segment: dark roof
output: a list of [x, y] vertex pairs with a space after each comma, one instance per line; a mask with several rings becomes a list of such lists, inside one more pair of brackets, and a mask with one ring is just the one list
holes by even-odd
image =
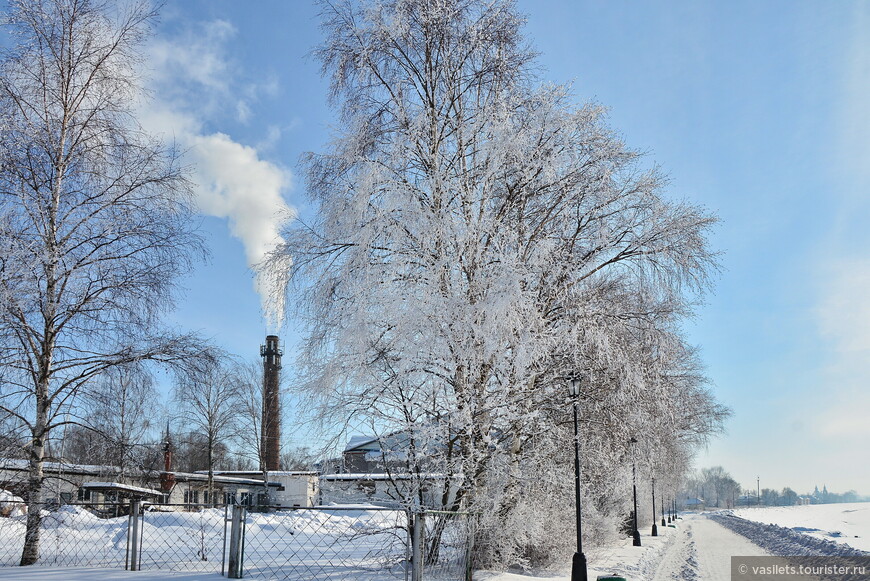
[[[265, 482], [261, 479], [245, 478], [224, 476], [214, 472], [213, 478], [213, 482], [223, 484], [233, 484], [253, 486], [263, 486]], [[174, 475], [177, 482], [208, 482], [208, 477], [207, 473], [203, 473], [169, 472]], [[283, 484], [276, 482], [266, 482], [265, 485], [271, 487], [281, 487]]]

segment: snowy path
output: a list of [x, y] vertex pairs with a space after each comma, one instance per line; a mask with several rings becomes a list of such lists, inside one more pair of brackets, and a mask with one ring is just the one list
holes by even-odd
[[729, 530], [703, 516], [691, 515], [680, 521], [676, 540], [668, 546], [661, 557], [661, 562], [653, 577], [653, 581], [693, 581], [697, 580], [712, 581], [731, 581], [731, 557], [736, 555], [745, 556], [770, 556], [770, 554], [744, 537]]

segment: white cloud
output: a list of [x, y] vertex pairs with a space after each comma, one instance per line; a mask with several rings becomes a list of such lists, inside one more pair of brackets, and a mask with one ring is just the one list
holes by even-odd
[[[199, 208], [206, 215], [227, 219], [231, 234], [242, 242], [248, 264], [252, 267], [263, 260], [268, 252], [281, 242], [280, 227], [295, 214], [282, 196], [293, 185], [290, 171], [262, 158], [261, 149], [239, 143], [226, 133], [204, 130], [206, 126], [220, 125], [221, 119], [233, 118], [244, 123], [250, 121], [253, 114], [251, 107], [260, 94], [276, 94], [278, 81], [271, 76], [260, 84], [235, 85], [232, 79], [239, 77], [232, 61], [227, 55], [226, 46], [237, 32], [229, 22], [218, 20], [200, 24], [172, 39], [160, 38], [150, 45], [148, 64], [154, 70], [151, 79], [154, 99], [143, 107], [140, 118], [146, 129], [179, 143], [194, 167], [193, 178]], [[269, 300], [269, 282], [258, 274], [253, 284], [260, 295], [264, 314], [270, 324], [280, 324], [283, 314], [274, 310], [274, 301]], [[270, 143], [277, 139], [271, 126], [263, 143]]]
[[823, 401], [817, 422], [817, 430], [820, 435], [830, 439], [841, 439], [845, 441], [861, 441], [866, 442], [870, 435], [870, 423], [867, 418], [867, 411], [870, 407], [870, 394], [852, 388], [848, 394], [841, 390], [837, 390], [836, 401], [832, 403]]
[[837, 262], [822, 271], [822, 296], [817, 311], [818, 324], [823, 337], [829, 340], [837, 353], [842, 357], [851, 359], [854, 353], [860, 361], [864, 362], [870, 350], [870, 295], [870, 259], [845, 259]]
[[821, 384], [814, 399], [811, 416], [818, 434], [830, 439], [843, 438], [870, 438], [870, 424], [867, 420], [867, 411], [870, 407], [870, 393], [867, 388], [870, 371], [870, 284], [870, 258], [840, 259], [819, 271], [821, 296], [815, 312], [820, 334], [826, 341], [827, 364], [822, 371]]
[[236, 111], [237, 109], [237, 117], [240, 122], [244, 123], [248, 122], [252, 113], [250, 107], [246, 101], [242, 100], [237, 102]]

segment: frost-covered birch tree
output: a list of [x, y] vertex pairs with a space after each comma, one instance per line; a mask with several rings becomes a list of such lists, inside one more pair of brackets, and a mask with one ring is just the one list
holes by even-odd
[[[579, 374], [585, 379], [581, 401], [584, 439], [602, 451], [594, 461], [618, 467], [625, 457], [624, 435], [648, 428], [666, 411], [668, 438], [681, 429], [706, 435], [720, 420], [700, 377], [680, 377], [679, 353], [689, 353], [678, 324], [707, 287], [716, 260], [706, 238], [715, 218], [702, 208], [665, 196], [667, 181], [658, 168], [649, 168], [606, 124], [604, 108], [594, 104], [577, 105], [568, 87], [541, 82], [533, 52], [520, 34], [523, 21], [511, 1], [450, 0], [321, 1], [324, 42], [314, 51], [331, 83], [331, 96], [342, 119], [328, 150], [303, 159], [314, 218], [294, 223], [266, 268], [287, 275], [289, 297], [309, 331], [300, 360], [307, 371], [303, 392], [342, 425], [367, 425], [377, 434], [405, 433], [401, 454], [385, 450], [383, 466], [417, 475], [417, 487], [405, 492], [406, 503], [432, 502], [431, 489], [440, 482], [439, 508], [481, 508], [504, 524], [532, 482], [554, 482], [570, 492], [570, 436], [564, 437], [570, 416], [564, 378]], [[488, 534], [502, 536], [489, 545], [505, 548], [480, 554], [491, 561], [523, 558], [520, 538], [494, 520]], [[694, 395], [705, 400], [690, 419], [677, 407]], [[537, 503], [554, 502], [535, 494]]]
[[28, 432], [29, 480], [27, 494], [29, 509], [21, 565], [38, 561], [45, 445], [52, 431], [66, 421], [79, 393], [93, 378], [120, 364], [152, 359], [186, 364], [202, 353], [200, 341], [164, 330], [159, 318], [171, 304], [174, 279], [188, 269], [192, 251], [198, 252], [201, 244], [191, 228], [187, 183], [172, 151], [142, 131], [133, 115], [139, 92], [135, 71], [140, 47], [154, 13], [147, 2], [112, 3], [95, 0], [9, 0], [3, 22], [11, 40], [0, 61], [0, 296], [0, 355], [3, 365], [0, 408]]
[[226, 365], [212, 365], [200, 372], [189, 376], [175, 386], [173, 398], [177, 411], [177, 417], [191, 432], [201, 436], [205, 447], [208, 477], [207, 484], [208, 504], [215, 505], [214, 472], [216, 461], [216, 451], [219, 447], [226, 448], [226, 441], [235, 434], [239, 416], [237, 404], [241, 394], [241, 385], [238, 377]]
[[69, 441], [61, 442], [62, 459], [77, 453], [76, 462], [116, 466], [121, 475], [128, 474], [131, 468], [142, 469], [153, 446], [148, 436], [151, 429], [160, 426], [154, 424], [160, 413], [161, 401], [151, 374], [139, 364], [113, 366], [91, 381], [77, 396], [82, 417], [76, 429], [68, 434], [66, 430], [60, 431], [62, 437]]

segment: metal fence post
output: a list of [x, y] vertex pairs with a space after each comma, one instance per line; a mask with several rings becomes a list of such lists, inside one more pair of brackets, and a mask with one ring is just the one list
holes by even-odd
[[226, 505], [224, 506], [223, 533], [223, 543], [221, 553], [222, 558], [221, 561], [221, 576], [225, 576], [226, 572], [227, 542], [227, 523], [229, 522], [228, 515], [228, 511], [229, 507]]
[[425, 535], [424, 533], [425, 527], [425, 518], [423, 512], [412, 513], [411, 519], [412, 537], [411, 581], [423, 581], [423, 556], [424, 552], [423, 547]]
[[140, 551], [139, 533], [140, 501], [137, 499], [132, 499], [130, 505], [130, 516], [128, 520], [128, 528], [129, 570], [134, 571], [139, 571], [139, 549]]
[[467, 533], [465, 559], [465, 581], [472, 581], [473, 577], [473, 568], [474, 542], [476, 534], [478, 515], [479, 514], [475, 513], [473, 514], [469, 514], [466, 518], [467, 525], [466, 529]]
[[241, 579], [243, 575], [242, 558], [242, 526], [245, 519], [245, 507], [238, 505], [234, 505], [233, 508], [231, 524], [227, 576], [234, 579]]

